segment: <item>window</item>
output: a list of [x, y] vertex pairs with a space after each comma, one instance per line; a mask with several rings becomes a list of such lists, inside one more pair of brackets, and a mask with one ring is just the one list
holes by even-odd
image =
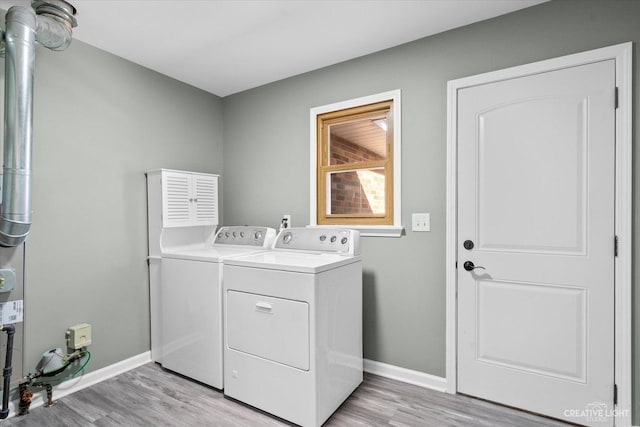
[[400, 216], [400, 91], [394, 91], [311, 109], [311, 182], [311, 224], [318, 226], [346, 226], [359, 229], [363, 235], [400, 235], [402, 230]]

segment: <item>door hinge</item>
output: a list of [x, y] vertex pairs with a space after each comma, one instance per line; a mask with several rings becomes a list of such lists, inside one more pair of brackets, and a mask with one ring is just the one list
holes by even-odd
[[618, 391], [617, 384], [614, 384], [613, 391], [613, 404], [616, 405], [617, 405], [618, 401]]
[[614, 108], [617, 109], [618, 109], [619, 105], [619, 92], [618, 87], [615, 87], [614, 104]]
[[619, 240], [618, 236], [614, 236], [614, 257], [618, 257]]

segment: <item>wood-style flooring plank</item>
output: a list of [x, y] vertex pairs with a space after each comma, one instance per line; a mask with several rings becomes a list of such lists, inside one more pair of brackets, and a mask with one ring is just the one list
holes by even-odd
[[[225, 398], [221, 392], [165, 370], [152, 362], [63, 398], [55, 406], [34, 408], [29, 415], [3, 420], [2, 425], [21, 427], [124, 427], [144, 427], [151, 426], [174, 427], [196, 426], [201, 427], [279, 427], [292, 425], [234, 400]], [[328, 427], [364, 427], [379, 426], [412, 427], [566, 427], [568, 424], [465, 396], [446, 394], [366, 373], [363, 383], [324, 425]]]

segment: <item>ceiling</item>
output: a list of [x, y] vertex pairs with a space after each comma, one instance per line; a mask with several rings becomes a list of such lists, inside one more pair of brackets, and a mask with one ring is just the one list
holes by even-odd
[[[77, 9], [78, 26], [74, 31], [74, 38], [161, 73], [219, 96], [225, 96], [275, 81], [385, 49], [427, 36], [538, 4], [546, 0], [178, 0], [69, 0]], [[30, 0], [0, 0], [0, 8], [7, 9], [14, 4], [29, 5]]]
[[[329, 130], [332, 144], [336, 137], [344, 143], [353, 144], [380, 157], [382, 159], [386, 158], [387, 143], [386, 123], [386, 119], [382, 118], [377, 120], [378, 124], [369, 118], [363, 120], [349, 121], [345, 123], [334, 124], [330, 126]], [[377, 160], [374, 156], [371, 160]]]

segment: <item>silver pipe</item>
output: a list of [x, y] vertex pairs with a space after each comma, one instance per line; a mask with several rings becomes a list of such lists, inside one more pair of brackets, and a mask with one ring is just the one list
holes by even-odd
[[33, 77], [35, 65], [35, 42], [37, 41], [46, 47], [55, 50], [64, 50], [71, 42], [71, 28], [76, 25], [74, 7], [62, 0], [34, 1], [32, 5], [35, 11], [21, 7], [11, 7], [6, 15], [5, 48], [5, 110], [3, 188], [0, 210], [0, 246], [17, 246], [25, 240], [31, 227], [31, 201], [33, 110]]
[[71, 44], [72, 38], [72, 28], [78, 25], [74, 17], [76, 10], [72, 5], [62, 0], [42, 0], [40, 1], [35, 1], [31, 4], [37, 15], [37, 20], [36, 41], [49, 49], [57, 51], [65, 50]]
[[30, 229], [31, 223], [32, 118], [33, 114], [33, 73], [35, 61], [36, 15], [32, 10], [20, 7], [11, 7], [6, 15], [5, 50], [5, 108], [3, 190], [0, 212], [0, 246], [17, 246], [25, 240]]

